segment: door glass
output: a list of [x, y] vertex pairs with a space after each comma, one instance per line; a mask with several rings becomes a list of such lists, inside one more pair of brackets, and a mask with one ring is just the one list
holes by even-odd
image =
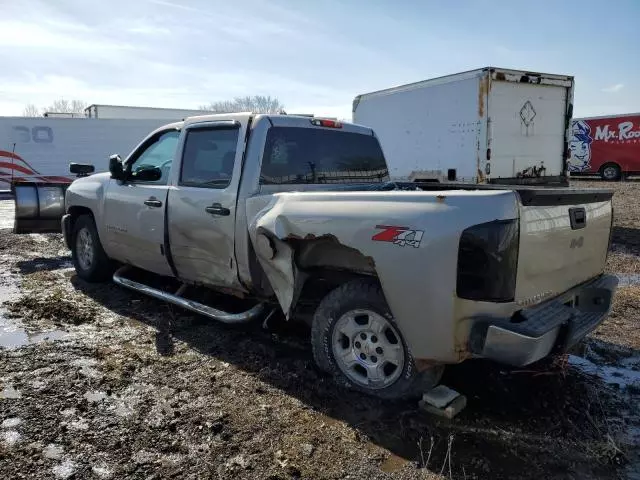
[[162, 176], [159, 180], [151, 182], [143, 182], [145, 183], [158, 184], [160, 185], [167, 184], [168, 176], [178, 143], [180, 132], [173, 130], [161, 134], [147, 146], [143, 146], [141, 152], [134, 154], [138, 157], [134, 160], [132, 167], [132, 172], [134, 173], [143, 168], [147, 168], [151, 166], [160, 168], [162, 172]]
[[185, 142], [180, 180], [180, 185], [208, 188], [217, 188], [222, 189], [227, 187], [231, 180], [238, 142], [239, 128], [195, 128], [188, 131]]

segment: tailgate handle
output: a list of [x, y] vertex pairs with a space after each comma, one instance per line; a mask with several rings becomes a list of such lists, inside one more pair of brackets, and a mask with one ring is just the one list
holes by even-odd
[[583, 229], [586, 225], [586, 210], [582, 206], [577, 208], [569, 208], [570, 221], [572, 230]]

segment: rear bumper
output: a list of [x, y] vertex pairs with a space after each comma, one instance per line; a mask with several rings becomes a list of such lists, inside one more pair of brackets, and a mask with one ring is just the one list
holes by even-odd
[[610, 311], [614, 293], [619, 282], [616, 276], [604, 275], [572, 289], [553, 299], [531, 308], [521, 310], [509, 318], [483, 317], [475, 318], [470, 337], [470, 348], [473, 353], [479, 356], [515, 366], [523, 366], [544, 358], [553, 351], [566, 351], [578, 342], [605, 320]]
[[69, 249], [71, 249], [71, 214], [64, 214], [61, 219], [61, 228], [65, 244], [66, 244]]

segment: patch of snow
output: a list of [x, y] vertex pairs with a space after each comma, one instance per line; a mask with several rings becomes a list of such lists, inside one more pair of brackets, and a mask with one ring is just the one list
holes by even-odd
[[1, 428], [12, 428], [16, 427], [22, 423], [22, 419], [15, 417], [11, 418], [8, 418], [3, 421], [1, 425]]
[[80, 418], [79, 420], [74, 421], [69, 424], [72, 429], [85, 431], [89, 429], [89, 425], [87, 421], [84, 419]]
[[0, 390], [0, 399], [19, 399], [22, 397], [21, 393], [17, 390], [11, 385], [7, 385], [1, 392]]
[[56, 478], [65, 479], [69, 478], [74, 475], [77, 468], [77, 464], [72, 461], [67, 459], [59, 465], [53, 466], [52, 471]]
[[58, 460], [62, 458], [64, 451], [63, 447], [59, 445], [53, 444], [48, 444], [43, 450], [43, 455], [45, 458]]
[[11, 446], [18, 442], [19, 441], [21, 436], [20, 433], [14, 430], [8, 430], [3, 433], [3, 437], [4, 441], [7, 445]]
[[101, 478], [105, 478], [106, 479], [111, 477], [112, 476], [112, 472], [105, 466], [93, 466], [92, 468], [92, 472], [97, 476]]
[[100, 402], [107, 398], [107, 394], [104, 392], [98, 391], [94, 391], [92, 392], [87, 392], [84, 394], [84, 398], [90, 403], [95, 403]]
[[631, 385], [640, 386], [640, 372], [623, 367], [602, 365], [597, 365], [589, 360], [575, 355], [569, 355], [569, 364], [576, 368], [582, 373], [599, 377], [603, 381], [608, 384], [618, 384], [620, 387], [625, 388]]

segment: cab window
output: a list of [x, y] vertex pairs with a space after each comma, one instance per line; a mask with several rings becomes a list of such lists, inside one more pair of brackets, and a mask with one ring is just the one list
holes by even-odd
[[133, 174], [132, 181], [135, 181], [135, 174], [138, 170], [152, 166], [160, 168], [162, 172], [162, 176], [159, 180], [151, 182], [143, 182], [147, 183], [163, 185], [168, 183], [168, 178], [172, 162], [177, 148], [180, 132], [176, 130], [172, 130], [160, 134], [151, 140], [147, 145], [143, 145], [140, 150], [136, 152], [131, 159], [132, 164], [131, 171]]
[[231, 181], [238, 142], [239, 128], [235, 127], [229, 128], [221, 128], [217, 127], [209, 128], [204, 127], [188, 129], [183, 154], [180, 181], [180, 185], [207, 188], [215, 188], [222, 189], [227, 187]]

